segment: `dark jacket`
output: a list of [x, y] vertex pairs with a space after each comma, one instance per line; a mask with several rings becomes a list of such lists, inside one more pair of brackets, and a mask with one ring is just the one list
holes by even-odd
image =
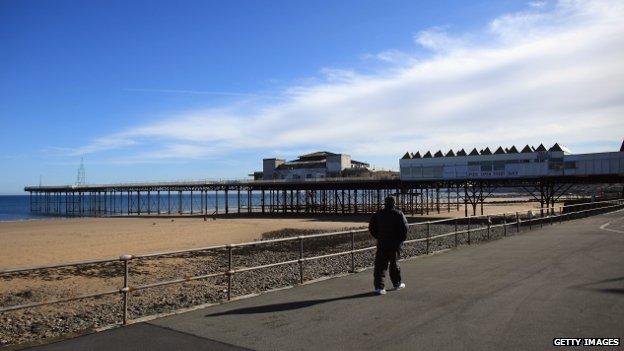
[[372, 236], [377, 239], [378, 244], [377, 244], [380, 249], [399, 249], [401, 245], [406, 239], [408, 228], [407, 220], [402, 212], [394, 207], [390, 208], [384, 208], [373, 215], [369, 223], [369, 230]]

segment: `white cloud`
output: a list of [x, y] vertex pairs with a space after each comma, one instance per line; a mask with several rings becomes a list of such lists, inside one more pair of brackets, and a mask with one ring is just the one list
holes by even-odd
[[445, 52], [452, 51], [467, 45], [468, 41], [466, 37], [452, 36], [445, 31], [446, 27], [433, 27], [419, 32], [414, 37], [415, 42], [424, 48], [437, 52]]
[[103, 137], [97, 138], [85, 145], [74, 148], [51, 148], [47, 151], [64, 154], [70, 156], [77, 156], [99, 152], [103, 151], [112, 150], [134, 146], [140, 144], [137, 141], [127, 136], [126, 133], [119, 133]]
[[212, 91], [185, 90], [175, 89], [156, 89], [134, 88], [129, 88], [124, 91], [137, 92], [159, 93], [176, 94], [180, 94], [203, 95], [221, 95], [225, 96], [248, 97], [255, 97], [259, 95], [255, 94], [243, 93], [234, 92]]
[[547, 6], [530, 5], [525, 11], [502, 15], [494, 19], [481, 31], [453, 35], [438, 27], [418, 32], [414, 41], [431, 52], [428, 57], [416, 57], [392, 50], [378, 54], [377, 59], [387, 62], [385, 69], [372, 74], [364, 74], [348, 69], [325, 69], [323, 79], [311, 84], [289, 87], [279, 94], [279, 99], [262, 103], [256, 100], [222, 108], [187, 112], [95, 140], [90, 144], [76, 149], [76, 153], [88, 153], [149, 143], [159, 148], [149, 153], [136, 153], [148, 158], [203, 157], [240, 150], [311, 149], [319, 147], [348, 152], [360, 158], [372, 155], [389, 157], [387, 167], [394, 167], [398, 157], [407, 150], [463, 148], [558, 141], [570, 146], [607, 141], [619, 141], [624, 133], [622, 118], [624, 114], [624, 5], [618, 1], [566, 1]]
[[407, 65], [415, 64], [417, 61], [413, 56], [408, 53], [393, 49], [386, 50], [373, 54], [367, 54], [363, 55], [363, 59], [372, 59], [387, 63], [404, 66]]
[[547, 4], [547, 2], [545, 1], [531, 1], [533, 2], [529, 2], [528, 5], [533, 8], [542, 8], [546, 6]]

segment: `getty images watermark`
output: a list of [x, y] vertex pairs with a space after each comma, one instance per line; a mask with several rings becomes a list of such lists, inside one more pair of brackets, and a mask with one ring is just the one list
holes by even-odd
[[620, 346], [620, 338], [553, 338], [553, 346]]

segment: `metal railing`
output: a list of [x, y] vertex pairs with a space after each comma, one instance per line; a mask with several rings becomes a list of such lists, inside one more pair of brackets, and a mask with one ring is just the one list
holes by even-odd
[[[304, 271], [305, 263], [326, 258], [351, 255], [350, 271], [355, 272], [355, 254], [375, 250], [374, 246], [355, 249], [356, 233], [368, 233], [368, 228], [327, 233], [323, 233], [234, 244], [211, 246], [185, 250], [166, 251], [140, 255], [122, 255], [118, 258], [91, 260], [44, 266], [0, 270], [0, 275], [24, 273], [40, 270], [119, 262], [123, 265], [123, 286], [117, 289], [53, 300], [16, 305], [0, 308], [0, 312], [6, 312], [116, 294], [120, 294], [122, 299], [122, 311], [121, 325], [132, 322], [128, 317], [128, 305], [131, 292], [216, 277], [227, 277], [227, 301], [232, 298], [232, 285], [234, 276], [238, 274], [273, 267], [294, 264], [299, 265], [299, 284], [305, 283]], [[624, 208], [624, 200], [612, 200], [538, 209], [525, 212], [510, 212], [491, 215], [484, 215], [437, 220], [410, 224], [410, 227], [425, 226], [425, 237], [407, 240], [403, 244], [425, 243], [426, 254], [431, 253], [431, 243], [438, 239], [454, 236], [454, 247], [459, 246], [459, 235], [465, 235], [467, 244], [471, 245], [471, 234], [481, 230], [487, 232], [486, 241], [490, 240], [490, 235], [493, 229], [502, 228], [503, 236], [508, 236], [508, 228], [514, 226], [518, 234], [524, 225], [530, 230], [536, 225], [547, 223], [555, 223], [587, 216], [597, 212], [608, 212]], [[210, 250], [227, 250], [227, 270], [208, 274], [189, 276], [139, 285], [130, 285], [130, 265], [133, 260], [204, 251]], [[234, 269], [233, 262], [233, 248], [254, 247], [282, 242], [295, 242], [299, 243], [298, 258], [271, 263]], [[308, 257], [304, 256], [304, 241], [309, 239], [336, 237], [343, 235], [350, 235], [350, 250]], [[440, 224], [454, 225], [454, 231], [431, 236], [431, 226]], [[459, 223], [467, 223], [467, 229], [458, 230]], [[500, 219], [502, 223], [493, 224], [492, 218]], [[539, 212], [540, 216], [535, 215], [533, 211]]]

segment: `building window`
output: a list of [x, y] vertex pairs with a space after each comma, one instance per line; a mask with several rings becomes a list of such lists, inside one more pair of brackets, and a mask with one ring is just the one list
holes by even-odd
[[551, 158], [548, 163], [549, 169], [555, 170], [560, 169], [562, 169], [564, 165], [563, 159], [561, 158]]
[[481, 172], [491, 172], [492, 170], [492, 162], [490, 161], [483, 161], [482, 163], [481, 161], [480, 168]]

